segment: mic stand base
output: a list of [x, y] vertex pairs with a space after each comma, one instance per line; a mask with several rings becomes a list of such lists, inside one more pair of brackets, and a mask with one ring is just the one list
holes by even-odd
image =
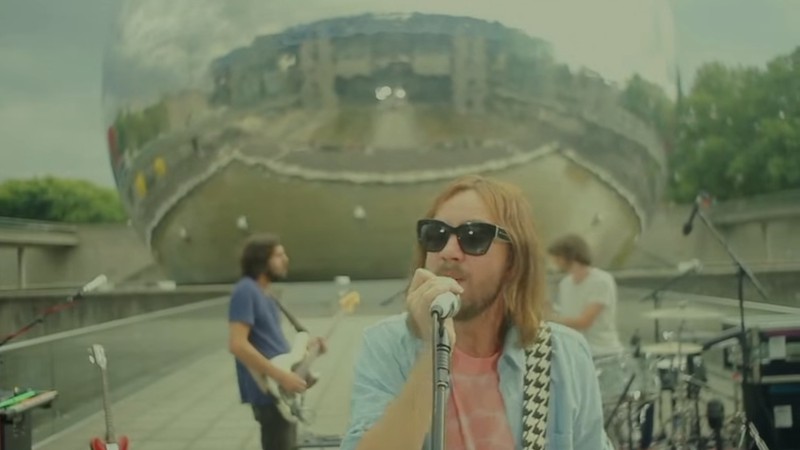
[[445, 422], [447, 403], [449, 393], [450, 379], [451, 345], [447, 331], [444, 325], [444, 321], [438, 314], [434, 312], [432, 320], [433, 370], [433, 409], [430, 450], [445, 450]]

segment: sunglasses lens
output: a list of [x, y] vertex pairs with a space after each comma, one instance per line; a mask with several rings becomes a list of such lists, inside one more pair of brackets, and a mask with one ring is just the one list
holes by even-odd
[[459, 227], [458, 234], [459, 242], [462, 249], [465, 253], [472, 255], [482, 255], [487, 252], [496, 234], [496, 230], [493, 225], [480, 223], [470, 224]]
[[449, 231], [441, 224], [433, 222], [429, 222], [421, 225], [419, 232], [419, 239], [424, 249], [428, 252], [440, 252], [446, 245], [450, 235]]

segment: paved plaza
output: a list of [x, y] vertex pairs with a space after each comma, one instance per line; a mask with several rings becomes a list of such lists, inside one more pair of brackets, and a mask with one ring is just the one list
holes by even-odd
[[[216, 348], [208, 348], [208, 353], [177, 371], [173, 371], [134, 393], [113, 404], [116, 432], [130, 437], [132, 450], [260, 450], [258, 428], [249, 408], [239, 403], [233, 360], [223, 339]], [[329, 353], [321, 358], [316, 367], [324, 374], [320, 384], [309, 391], [308, 401], [318, 415], [313, 425], [301, 432], [309, 431], [320, 434], [343, 434], [349, 418], [349, 404], [355, 356], [359, 349], [364, 328], [388, 316], [388, 312], [381, 315], [355, 315], [344, 318], [329, 342]], [[90, 437], [104, 435], [104, 415], [98, 410], [95, 415], [37, 444], [34, 448], [42, 450], [86, 449]], [[619, 314], [622, 338], [626, 341], [637, 328], [645, 341], [652, 341], [652, 322], [641, 315], [652, 307], [650, 303], [638, 301], [639, 293], [628, 292], [622, 295]], [[720, 329], [719, 320], [687, 322], [692, 333], [714, 333]], [[324, 334], [330, 318], [302, 318], [303, 323], [315, 334]], [[719, 390], [732, 392], [726, 379], [715, 376], [714, 383]], [[219, 327], [220, 323], [197, 326], [196, 333], [203, 333], [205, 327]], [[677, 323], [663, 322], [660, 329], [676, 329]], [[732, 315], [736, 310], [727, 306], [724, 314]], [[287, 337], [294, 334], [286, 322]], [[675, 306], [668, 303], [664, 307]]]

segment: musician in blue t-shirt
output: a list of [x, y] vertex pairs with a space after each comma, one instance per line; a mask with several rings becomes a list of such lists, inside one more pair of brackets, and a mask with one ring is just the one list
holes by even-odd
[[[284, 389], [291, 393], [303, 393], [308, 387], [304, 379], [292, 372], [284, 370], [272, 363], [270, 359], [290, 351], [290, 346], [281, 329], [280, 309], [275, 298], [266, 292], [272, 282], [286, 278], [288, 271], [288, 257], [278, 238], [273, 235], [262, 234], [251, 237], [245, 246], [240, 260], [242, 276], [233, 289], [229, 309], [229, 349], [234, 356], [241, 401], [251, 405], [256, 421], [260, 424], [262, 450], [289, 450], [295, 447], [297, 430], [295, 424], [288, 422], [279, 412], [271, 395], [263, 393], [252, 376], [251, 371], [273, 379]], [[320, 337], [314, 340], [320, 345], [321, 351], [325, 352], [325, 344]]]

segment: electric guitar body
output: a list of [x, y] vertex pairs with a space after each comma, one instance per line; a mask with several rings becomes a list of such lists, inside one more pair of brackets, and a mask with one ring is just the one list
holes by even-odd
[[93, 438], [90, 442], [90, 450], [128, 450], [129, 446], [128, 437], [122, 436], [118, 438], [116, 443], [110, 443], [106, 442], [98, 437]]
[[[279, 368], [296, 374], [305, 380], [308, 388], [319, 382], [320, 374], [312, 371], [312, 365], [321, 354], [321, 350], [317, 342], [312, 342], [310, 333], [300, 326], [294, 317], [289, 314], [281, 305], [281, 308], [298, 331], [293, 340], [291, 350], [287, 353], [271, 358], [270, 361]], [[250, 372], [262, 392], [270, 394], [275, 400], [277, 408], [283, 417], [291, 423], [307, 423], [311, 420], [305, 412], [304, 402], [305, 398], [304, 394], [295, 394], [287, 392], [272, 378], [262, 376], [251, 370]], [[360, 295], [356, 292], [350, 292], [339, 300], [340, 309], [326, 335], [326, 340], [330, 338], [344, 313], [352, 313], [360, 301]]]

